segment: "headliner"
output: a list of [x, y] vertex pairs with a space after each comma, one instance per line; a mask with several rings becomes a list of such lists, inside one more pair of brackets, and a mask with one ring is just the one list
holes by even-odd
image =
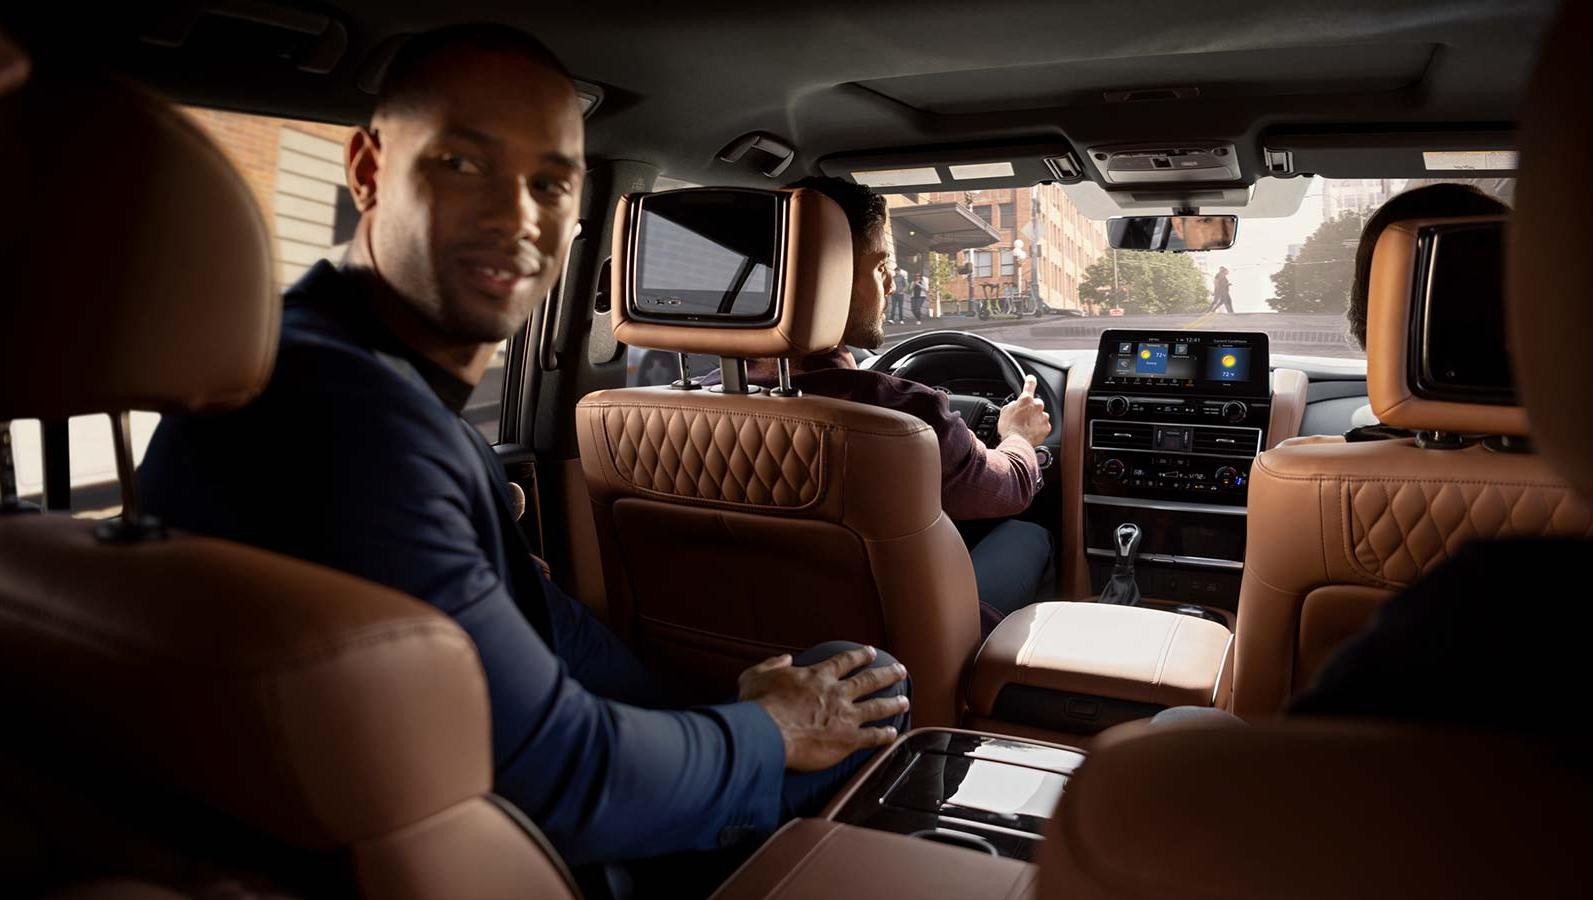
[[[372, 99], [358, 84], [393, 36], [451, 22], [489, 20], [518, 25], [547, 41], [580, 79], [601, 85], [606, 97], [589, 121], [589, 155], [650, 161], [672, 176], [702, 183], [769, 183], [747, 168], [715, 161], [719, 149], [747, 131], [767, 131], [797, 147], [797, 159], [781, 180], [819, 171], [819, 160], [835, 155], [1000, 143], [1091, 144], [1146, 140], [1219, 139], [1244, 147], [1247, 176], [1260, 167], [1251, 150], [1268, 130], [1373, 127], [1384, 130], [1508, 129], [1516, 118], [1536, 45], [1553, 11], [1553, 0], [1243, 0], [1222, 5], [1168, 0], [1109, 4], [1068, 0], [1035, 4], [811, 0], [791, 8], [719, 2], [588, 2], [541, 9], [522, 2], [342, 0], [327, 9], [348, 28], [348, 48], [329, 75], [303, 73], [272, 53], [289, 40], [286, 32], [205, 19], [182, 48], [155, 47], [136, 38], [158, 20], [158, 13], [130, 12], [95, 44], [76, 31], [51, 45], [91, 45], [117, 67], [188, 103], [341, 122], [361, 121]], [[1199, 96], [1183, 99], [1108, 100], [1137, 89], [1198, 87]]]

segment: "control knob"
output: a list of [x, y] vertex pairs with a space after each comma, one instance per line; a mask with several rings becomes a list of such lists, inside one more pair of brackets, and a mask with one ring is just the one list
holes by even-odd
[[1233, 466], [1222, 466], [1215, 471], [1215, 479], [1218, 485], [1224, 489], [1231, 489], [1237, 486], [1241, 475], [1239, 471]]
[[1221, 410], [1221, 414], [1224, 419], [1231, 423], [1235, 423], [1243, 421], [1246, 417], [1248, 413], [1248, 408], [1243, 402], [1237, 401], [1230, 401], [1223, 404]]
[[1126, 466], [1121, 460], [1114, 458], [1109, 458], [1102, 463], [1100, 467], [1100, 472], [1107, 477], [1115, 480], [1122, 478], [1126, 470]]
[[1126, 414], [1129, 410], [1129, 402], [1126, 397], [1120, 396], [1114, 396], [1107, 399], [1105, 405], [1106, 412], [1111, 416], [1116, 417], [1120, 417]]

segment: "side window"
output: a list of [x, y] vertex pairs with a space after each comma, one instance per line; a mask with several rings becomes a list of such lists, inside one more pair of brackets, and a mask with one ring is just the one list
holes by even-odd
[[[71, 418], [68, 423], [68, 443], [70, 452], [71, 511], [76, 517], [107, 518], [120, 514], [121, 502], [109, 416], [87, 415]], [[13, 420], [11, 427], [18, 493], [23, 500], [42, 505], [44, 484], [42, 431], [38, 419]], [[131, 414], [132, 442], [135, 464], [141, 461], [160, 418], [156, 413], [135, 411]]]

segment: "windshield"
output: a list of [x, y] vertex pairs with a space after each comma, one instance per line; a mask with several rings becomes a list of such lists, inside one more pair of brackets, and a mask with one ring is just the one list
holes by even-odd
[[1364, 361], [1364, 350], [1350, 337], [1345, 316], [1362, 225], [1385, 201], [1409, 189], [1440, 181], [1465, 183], [1509, 205], [1514, 185], [1513, 179], [1331, 179], [1310, 177], [1297, 210], [1285, 217], [1241, 217], [1234, 246], [1222, 251], [1179, 253], [1112, 250], [1107, 247], [1105, 221], [1086, 217], [1063, 186], [1051, 184], [1015, 189], [889, 195], [898, 278], [887, 306], [887, 344], [929, 329], [972, 330], [994, 341], [1040, 350], [1093, 350], [1106, 327], [1266, 331], [1273, 355]]

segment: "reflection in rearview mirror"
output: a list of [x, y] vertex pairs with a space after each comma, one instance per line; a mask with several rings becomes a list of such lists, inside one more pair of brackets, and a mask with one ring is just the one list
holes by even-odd
[[1113, 249], [1179, 252], [1229, 249], [1233, 244], [1237, 230], [1237, 217], [1232, 215], [1212, 216], [1159, 216], [1115, 217], [1107, 222], [1107, 241]]

